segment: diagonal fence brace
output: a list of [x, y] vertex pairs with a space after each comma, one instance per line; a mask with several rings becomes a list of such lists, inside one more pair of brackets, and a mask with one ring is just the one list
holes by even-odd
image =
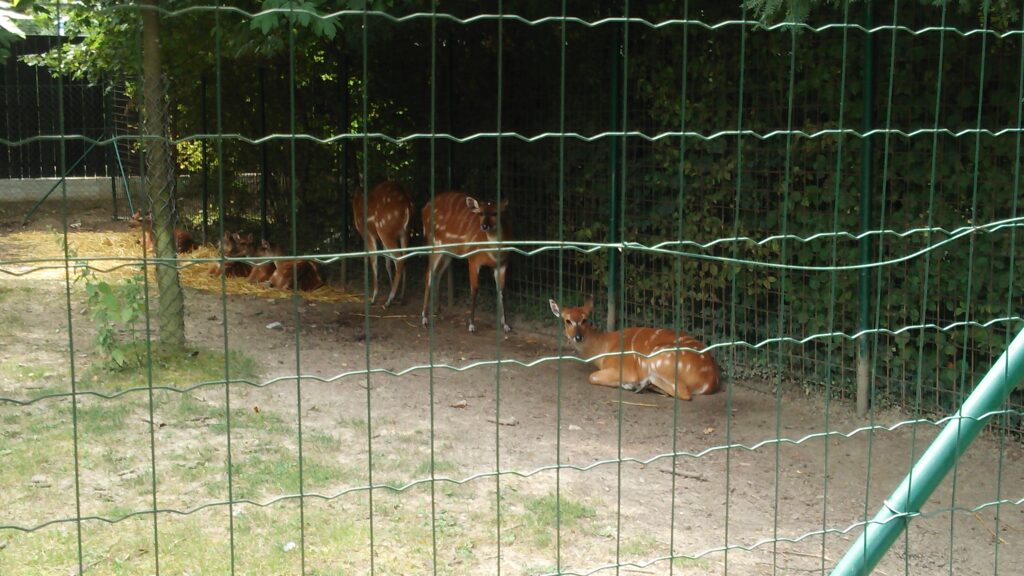
[[1018, 384], [1024, 379], [1024, 330], [1021, 330], [945, 427], [919, 459], [898, 487], [885, 501], [881, 509], [871, 521], [866, 524], [864, 531], [848, 550], [832, 572], [830, 576], [858, 576], [870, 574], [915, 514], [916, 515], [959, 458]]

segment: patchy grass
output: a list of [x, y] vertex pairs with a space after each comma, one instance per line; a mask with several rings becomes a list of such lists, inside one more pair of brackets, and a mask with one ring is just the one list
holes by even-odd
[[553, 548], [560, 521], [560, 525], [563, 535], [574, 530], [582, 520], [595, 518], [597, 513], [595, 508], [575, 499], [564, 492], [559, 500], [554, 492], [540, 497], [527, 496], [519, 504], [523, 509], [516, 511], [518, 507], [509, 502], [503, 502], [503, 507], [508, 506], [510, 516], [509, 525], [519, 527], [519, 530], [509, 530], [509, 536], [513, 541], [521, 536], [526, 538], [531, 545], [541, 548]]
[[[225, 377], [225, 363], [229, 368], [232, 381], [243, 380], [252, 381], [258, 371], [256, 361], [243, 353], [231, 351], [227, 356], [227, 363], [222, 350], [203, 350], [189, 349], [181, 351], [171, 351], [159, 347], [154, 343], [151, 356], [142, 366], [129, 369], [111, 369], [102, 362], [91, 364], [82, 375], [83, 388], [101, 392], [116, 392], [134, 388], [147, 388], [149, 380], [149, 366], [152, 370], [152, 383], [154, 387], [168, 387], [180, 389], [202, 383], [223, 382]], [[145, 343], [137, 343], [139, 354], [146, 359]]]
[[134, 398], [115, 401], [105, 399], [87, 398], [80, 401], [76, 411], [80, 433], [101, 437], [115, 433], [122, 429], [125, 425], [126, 420], [135, 409], [141, 407], [140, 399]]
[[27, 363], [23, 361], [6, 360], [0, 363], [0, 375], [7, 379], [12, 380], [17, 384], [26, 384], [33, 383], [39, 380], [53, 376], [53, 368], [43, 364]]
[[658, 543], [656, 539], [647, 535], [643, 535], [637, 537], [627, 538], [621, 543], [620, 552], [622, 556], [628, 559], [641, 560], [657, 556], [664, 554], [667, 546]]
[[[451, 461], [436, 459], [435, 457], [434, 464], [434, 474], [440, 476], [440, 475], [449, 476], [458, 469], [458, 465]], [[431, 463], [429, 459], [422, 462], [415, 468], [414, 473], [417, 478], [429, 478], [431, 469]]]
[[[299, 464], [297, 452], [283, 448], [267, 448], [233, 460], [231, 468], [236, 498], [258, 499], [275, 494], [299, 494]], [[340, 484], [357, 474], [352, 471], [346, 471], [337, 466], [317, 461], [307, 457], [303, 459], [302, 467], [303, 481], [306, 486], [315, 485]]]
[[[229, 475], [234, 498], [261, 502], [299, 493], [298, 432], [294, 405], [274, 400], [278, 390], [231, 385], [231, 466], [227, 462], [227, 417], [223, 381], [226, 361], [233, 379], [255, 379], [259, 373], [257, 362], [246, 356], [212, 349], [172, 353], [154, 347], [152, 361], [142, 368], [114, 370], [77, 353], [79, 391], [87, 392], [77, 400], [77, 438], [72, 423], [72, 400], [66, 397], [47, 398], [26, 406], [0, 403], [0, 492], [4, 493], [0, 524], [39, 529], [29, 532], [0, 530], [0, 574], [40, 575], [77, 573], [80, 561], [87, 574], [152, 574], [158, 534], [160, 572], [170, 574], [224, 574], [232, 571], [239, 575], [298, 574], [304, 536], [307, 573], [322, 575], [363, 573], [369, 561], [370, 519], [366, 447], [368, 433], [372, 432], [374, 482], [396, 488], [430, 475], [428, 429], [392, 418], [312, 415], [303, 428], [303, 483], [306, 491], [330, 496], [354, 488], [332, 499], [308, 498], [303, 501], [305, 532], [301, 529], [298, 499], [286, 498], [264, 507], [236, 503], [233, 517], [227, 505]], [[457, 485], [441, 481], [432, 493], [428, 482], [399, 492], [379, 488], [373, 492], [375, 559], [379, 574], [420, 574], [435, 571], [440, 574], [490, 573], [494, 567], [494, 497], [488, 481]], [[518, 545], [524, 550], [551, 543], [542, 533], [554, 531], [553, 496], [524, 499], [512, 493], [518, 504], [505, 522], [506, 531], [520, 533]], [[22, 353], [18, 362], [0, 362], [0, 378], [40, 381], [46, 371], [63, 378], [51, 392], [68, 392], [68, 379], [61, 369]], [[440, 476], [456, 476], [462, 468], [454, 445], [438, 440], [434, 471]], [[562, 497], [563, 533], [595, 513], [579, 501]], [[113, 524], [88, 519], [81, 523], [82, 553], [79, 559], [77, 525], [72, 520], [80, 508], [82, 516], [119, 520]], [[150, 515], [155, 474], [157, 507], [182, 512]], [[78, 440], [77, 478], [73, 441]], [[150, 409], [149, 370], [154, 388]], [[189, 390], [197, 382], [216, 383]]]
[[[290, 422], [276, 413], [265, 410], [256, 411], [248, 407], [231, 408], [231, 426], [233, 430], [252, 429], [259, 430], [269, 434], [296, 435], [297, 425], [294, 421]], [[217, 421], [209, 427], [212, 432], [221, 435], [227, 434], [227, 420], [224, 416], [224, 411], [220, 410]]]

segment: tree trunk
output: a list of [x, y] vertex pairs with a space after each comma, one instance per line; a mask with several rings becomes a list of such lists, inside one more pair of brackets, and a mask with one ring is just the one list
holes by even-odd
[[[146, 170], [144, 188], [152, 211], [155, 251], [154, 257], [166, 261], [170, 265], [156, 265], [158, 294], [158, 314], [159, 336], [161, 344], [172, 347], [184, 348], [184, 300], [175, 263], [174, 218], [174, 189], [173, 166], [170, 145], [168, 141], [166, 90], [162, 76], [159, 30], [159, 14], [153, 9], [142, 10], [143, 36], [143, 89], [144, 93], [143, 132], [147, 138], [145, 144]], [[156, 8], [158, 0], [143, 0], [143, 6]]]

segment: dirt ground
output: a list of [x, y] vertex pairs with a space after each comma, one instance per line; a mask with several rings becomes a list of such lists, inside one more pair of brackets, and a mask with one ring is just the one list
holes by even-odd
[[[371, 443], [375, 487], [427, 480], [401, 491], [375, 488], [372, 513], [364, 480], [310, 479], [305, 490], [328, 498], [307, 498], [308, 563], [331, 551], [316, 548], [316, 534], [346, 514], [367, 525], [373, 517], [374, 552], [384, 558], [414, 544], [401, 538], [403, 516], [388, 513], [405, 501], [427, 525], [454, 523], [473, 536], [471, 549], [452, 550], [441, 532], [436, 544], [442, 573], [479, 574], [595, 573], [614, 573], [618, 561], [626, 574], [669, 574], [669, 555], [687, 556], [670, 565], [677, 574], [826, 574], [860, 532], [859, 523], [872, 516], [938, 431], [934, 425], [898, 424], [912, 417], [895, 409], [875, 412], [871, 420], [856, 418], [853, 405], [787, 386], [777, 396], [768, 382], [736, 373], [723, 393], [687, 402], [587, 385], [588, 367], [572, 360], [532, 362], [558, 354], [558, 324], [510, 320], [515, 330], [506, 338], [496, 335], [493, 317], [481, 311], [475, 336], [466, 332], [460, 311], [444, 309], [432, 332], [419, 327], [419, 275], [413, 273], [405, 301], [384, 313], [377, 306], [366, 320], [363, 305], [236, 297], [186, 290], [186, 336], [196, 348], [241, 350], [258, 362], [258, 382], [230, 386], [231, 407], [279, 413], [296, 422], [301, 413], [303, 435], [321, 432], [341, 440], [327, 457], [362, 474], [369, 471]], [[1024, 574], [1024, 463], [1020, 440], [982, 435], [878, 567], [878, 574]], [[66, 375], [67, 319], [62, 280], [0, 275], [0, 286], [31, 286], [38, 297], [21, 301], [12, 313], [34, 320], [0, 354], [5, 361], [52, 362], [55, 381]], [[556, 493], [588, 510], [562, 534], [558, 559], [554, 529], [540, 525], [514, 497], [540, 498]], [[184, 486], [171, 485], [162, 489], [161, 509], [196, 510], [214, 500]], [[102, 210], [79, 207], [71, 215], [77, 230], [124, 230]], [[4, 237], [18, 233], [23, 206], [4, 205], [0, 214], [0, 262], [4, 261]], [[191, 442], [169, 414], [162, 414], [156, 443]], [[89, 322], [79, 314], [71, 314], [82, 362], [89, 353]], [[438, 476], [460, 482], [439, 481], [431, 499], [428, 468], [412, 470], [400, 464], [429, 462], [432, 444]], [[48, 205], [27, 229], [59, 228], [59, 215]], [[201, 386], [193, 393], [209, 402], [225, 400], [224, 385]], [[0, 388], [1, 397], [26, 397], [10, 378]], [[41, 523], [53, 518], [12, 518], [3, 516], [0, 525]], [[355, 573], [369, 573], [369, 542], [356, 565]], [[430, 553], [405, 573], [430, 572]], [[263, 490], [253, 500], [264, 504], [286, 494]], [[405, 374], [395, 375], [359, 373], [366, 366]], [[503, 495], [500, 528], [496, 512], [497, 490]], [[228, 514], [217, 505], [194, 513]], [[294, 508], [295, 499], [269, 505]], [[5, 414], [21, 408], [0, 402]], [[976, 508], [1003, 498], [1009, 504]], [[381, 559], [377, 572], [391, 573]], [[233, 450], [246, 450], [244, 439]], [[160, 554], [174, 554], [170, 544]]]

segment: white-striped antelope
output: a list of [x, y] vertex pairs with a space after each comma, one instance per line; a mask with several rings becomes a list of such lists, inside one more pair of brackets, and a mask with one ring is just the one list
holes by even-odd
[[[502, 199], [501, 203], [482, 202], [461, 192], [449, 191], [438, 195], [422, 209], [422, 222], [425, 237], [429, 246], [474, 242], [494, 242], [508, 240], [508, 225], [498, 217], [507, 208], [507, 199]], [[430, 291], [435, 278], [440, 278], [452, 258], [447, 252], [461, 256], [465, 255], [469, 266], [470, 298], [469, 320], [468, 327], [470, 332], [475, 332], [475, 307], [480, 269], [484, 266], [493, 268], [498, 298], [500, 302], [500, 322], [505, 333], [511, 332], [511, 328], [506, 321], [504, 291], [508, 256], [491, 245], [454, 246], [430, 253], [426, 275], [422, 313], [422, 324], [427, 327]]]
[[[361, 190], [356, 190], [352, 199], [352, 212], [356, 229], [363, 238], [366, 251], [373, 252], [378, 249], [378, 241], [386, 250], [405, 249], [409, 244], [409, 223], [414, 206], [409, 193], [401, 184], [391, 181], [385, 181], [374, 187], [368, 194], [364, 221], [363, 194]], [[405, 286], [403, 275], [406, 260], [385, 258], [385, 268], [391, 281], [390, 292], [382, 308], [388, 308], [395, 299], [400, 282], [404, 299]], [[377, 255], [369, 255], [372, 278], [372, 293], [369, 303], [374, 304], [378, 295], [378, 276]]]
[[[553, 299], [549, 301], [551, 312], [562, 320], [565, 335], [581, 357], [587, 359], [603, 354], [623, 352], [628, 354], [603, 356], [592, 360], [600, 369], [591, 373], [588, 379], [591, 384], [612, 387], [619, 387], [640, 392], [652, 385], [665, 394], [689, 401], [692, 394], [713, 394], [719, 389], [720, 377], [719, 369], [713, 358], [702, 343], [685, 333], [668, 329], [646, 328], [626, 328], [622, 331], [604, 332], [592, 324], [588, 318], [593, 308], [593, 299], [589, 298], [582, 307], [563, 308]], [[678, 349], [688, 348], [696, 351]]]

